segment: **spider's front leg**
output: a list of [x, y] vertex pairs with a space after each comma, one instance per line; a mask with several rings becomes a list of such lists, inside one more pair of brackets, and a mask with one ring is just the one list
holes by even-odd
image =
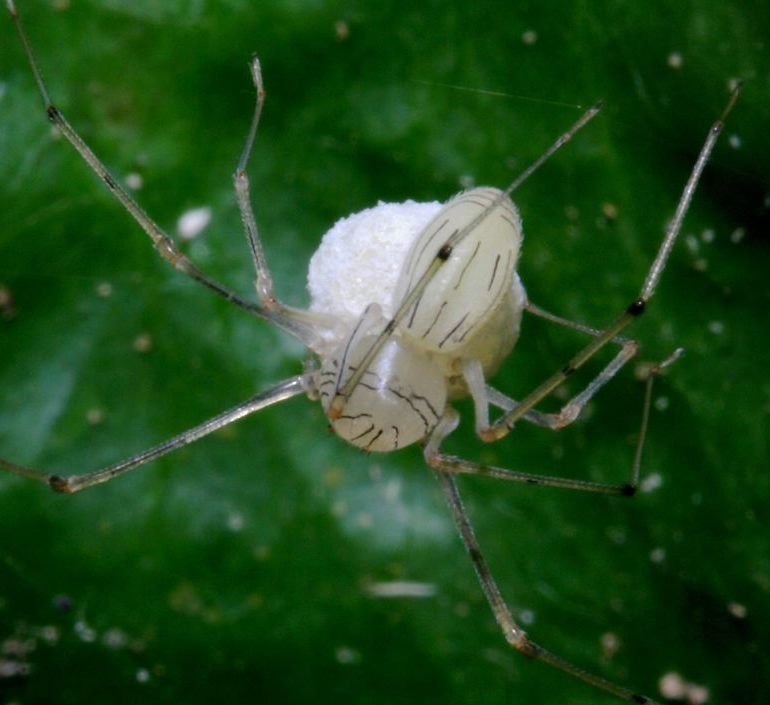
[[482, 552], [463, 504], [455, 479], [452, 475], [437, 469], [436, 476], [440, 483], [461, 538], [470, 557], [483, 591], [498, 624], [506, 640], [511, 647], [529, 657], [557, 668], [597, 688], [607, 691], [620, 698], [641, 705], [656, 705], [656, 701], [588, 672], [566, 660], [548, 651], [530, 639], [525, 632], [515, 621], [508, 606], [503, 597]]
[[173, 437], [149, 449], [136, 454], [122, 461], [97, 470], [74, 475], [64, 476], [20, 465], [0, 458], [0, 471], [7, 471], [46, 484], [56, 492], [71, 494], [110, 481], [116, 477], [155, 460], [165, 455], [190, 444], [234, 422], [263, 409], [305, 392], [310, 384], [304, 375], [298, 375], [282, 382], [270, 389], [258, 394], [204, 422]]
[[[656, 705], [654, 700], [588, 672], [550, 652], [531, 640], [513, 618], [482, 552], [462, 501], [454, 474], [482, 475], [521, 482], [577, 490], [610, 494], [630, 495], [634, 493], [638, 479], [642, 448], [647, 428], [653, 379], [682, 353], [678, 350], [664, 362], [651, 368], [648, 373], [639, 438], [633, 464], [632, 483], [617, 485], [520, 472], [472, 462], [442, 453], [440, 448], [445, 438], [455, 429], [459, 422], [459, 414], [449, 406], [424, 445], [425, 460], [434, 470], [441, 485], [461, 538], [470, 557], [483, 591], [503, 635], [510, 646], [530, 658], [541, 661], [625, 700], [643, 705]], [[502, 408], [515, 407], [516, 403], [485, 384], [481, 367], [477, 362], [464, 364], [465, 377], [481, 419], [477, 418], [477, 427], [488, 427], [488, 415], [487, 404], [491, 403]], [[631, 341], [618, 341], [622, 350], [601, 373], [564, 408], [569, 408], [573, 402], [578, 411], [599, 390], [636, 351], [637, 345]], [[563, 420], [560, 414], [550, 415], [529, 410], [522, 416], [531, 422], [555, 429]]]

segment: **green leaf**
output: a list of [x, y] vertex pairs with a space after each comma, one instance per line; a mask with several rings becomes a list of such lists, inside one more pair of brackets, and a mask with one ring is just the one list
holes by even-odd
[[[646, 361], [663, 359], [680, 345], [687, 353], [657, 385], [643, 471], [648, 491], [629, 501], [466, 477], [460, 482], [480, 542], [514, 614], [537, 642], [581, 666], [654, 697], [665, 673], [708, 689], [711, 702], [764, 703], [770, 634], [767, 441], [770, 388], [765, 370], [770, 296], [768, 236], [768, 8], [736, 2], [629, 3], [363, 2], [29, 2], [17, 1], [53, 99], [119, 179], [142, 183], [135, 197], [169, 231], [188, 208], [210, 206], [213, 223], [184, 248], [202, 269], [249, 297], [254, 279], [230, 181], [254, 107], [247, 60], [255, 50], [262, 60], [268, 98], [250, 171], [254, 206], [281, 298], [305, 306], [305, 267], [322, 234], [336, 219], [380, 201], [445, 200], [468, 183], [506, 185], [598, 98], [606, 110], [515, 194], [526, 228], [521, 274], [531, 300], [551, 311], [600, 327], [635, 298], [708, 127], [726, 102], [728, 82], [743, 77], [747, 85], [710, 163], [649, 314], [633, 330]], [[299, 398], [252, 417], [110, 484], [67, 498], [18, 477], [0, 476], [0, 703], [176, 702], [377, 703], [610, 703], [614, 699], [509, 651], [492, 618], [436, 485], [417, 449], [367, 457], [331, 435], [318, 405]], [[62, 473], [96, 469], [149, 447], [302, 370], [302, 350], [286, 336], [219, 300], [164, 264], [145, 236], [65, 142], [53, 136], [8, 16], [0, 24], [0, 457]], [[459, 403], [466, 424], [448, 442], [451, 453], [516, 469], [615, 482], [627, 479], [643, 392], [630, 369], [599, 395], [580, 422], [558, 434], [522, 424], [502, 443], [486, 447], [473, 438], [470, 405]], [[585, 340], [527, 316], [520, 344], [493, 383], [519, 399], [567, 360]], [[421, 583], [427, 597], [372, 597], [371, 585], [395, 580]]]

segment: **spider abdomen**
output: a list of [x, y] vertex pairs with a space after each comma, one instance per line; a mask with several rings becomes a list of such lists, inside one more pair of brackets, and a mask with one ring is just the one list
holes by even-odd
[[[398, 328], [421, 348], [447, 361], [472, 358], [480, 360], [487, 375], [492, 374], [511, 350], [517, 338], [525, 296], [516, 272], [522, 239], [520, 218], [511, 200], [496, 188], [482, 187], [462, 192], [449, 201], [416, 238], [407, 257], [395, 289], [394, 301], [404, 300], [437, 257], [445, 260], [401, 321]], [[460, 236], [455, 245], [452, 240], [458, 232]]]

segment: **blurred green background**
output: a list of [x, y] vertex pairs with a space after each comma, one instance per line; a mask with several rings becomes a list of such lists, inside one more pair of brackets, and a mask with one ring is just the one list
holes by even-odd
[[[190, 207], [211, 206], [214, 221], [186, 250], [203, 269], [249, 296], [253, 276], [229, 179], [248, 127], [253, 97], [246, 63], [254, 50], [262, 59], [269, 98], [251, 167], [255, 207], [281, 297], [303, 306], [306, 264], [323, 233], [337, 218], [383, 200], [444, 200], [467, 184], [506, 184], [598, 97], [606, 100], [605, 112], [516, 194], [527, 236], [520, 271], [532, 301], [563, 315], [599, 325], [607, 322], [636, 294], [709, 124], [723, 107], [730, 78], [745, 77], [746, 89], [718, 146], [649, 314], [632, 331], [644, 344], [640, 360], [659, 360], [681, 345], [688, 353], [657, 386], [645, 463], [646, 491], [631, 501], [468, 478], [460, 482], [480, 540], [512, 610], [539, 643], [589, 669], [653, 696], [666, 673], [708, 690], [689, 690], [690, 702], [765, 703], [770, 667], [770, 556], [767, 455], [768, 380], [770, 89], [767, 3], [719, 2], [379, 2], [154, 0], [86, 2], [18, 2], [55, 101], [119, 177], [142, 182], [136, 197], [169, 231]], [[0, 479], [0, 703], [512, 703], [612, 703], [614, 699], [508, 651], [494, 624], [435, 483], [415, 448], [391, 456], [363, 455], [327, 433], [319, 406], [299, 398], [249, 419], [113, 483], [69, 498], [11, 476]], [[302, 352], [295, 342], [204, 292], [160, 261], [144, 236], [61, 139], [53, 139], [9, 19], [0, 20], [0, 456], [62, 472], [92, 469], [140, 451], [301, 370]], [[588, 408], [585, 419], [558, 434], [524, 425], [495, 447], [478, 444], [467, 423], [448, 443], [452, 452], [518, 469], [622, 483], [627, 478], [641, 403], [642, 387], [629, 369]], [[494, 383], [519, 398], [564, 362], [584, 339], [527, 317], [520, 345]], [[428, 597], [373, 598], [373, 583], [417, 581]]]

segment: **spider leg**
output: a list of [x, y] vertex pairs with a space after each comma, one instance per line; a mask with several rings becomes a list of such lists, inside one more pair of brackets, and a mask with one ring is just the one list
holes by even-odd
[[615, 484], [568, 478], [507, 469], [475, 462], [441, 452], [440, 446], [444, 439], [459, 423], [459, 414], [449, 407], [435, 428], [424, 448], [424, 457], [429, 466], [444, 474], [465, 474], [482, 476], [534, 485], [545, 486], [596, 493], [618, 495], [633, 495], [636, 487], [629, 483]]
[[[574, 422], [590, 399], [620, 371], [638, 352], [639, 346], [636, 341], [616, 335], [611, 341], [622, 348], [613, 359], [587, 386], [584, 390], [571, 399], [556, 413], [544, 413], [531, 410], [524, 415], [525, 419], [553, 430], [558, 430]], [[553, 314], [528, 301], [525, 305], [525, 310], [552, 323], [588, 334], [594, 337], [602, 335], [602, 330]], [[486, 392], [490, 402], [507, 412], [513, 411], [519, 403], [487, 385]], [[483, 438], [486, 430], [479, 427], [477, 419], [477, 430]], [[683, 351], [679, 350], [674, 355], [678, 358]], [[490, 401], [492, 396], [496, 398], [497, 402]]]
[[[524, 303], [524, 310], [531, 314], [550, 322], [570, 329], [579, 331], [595, 337], [603, 333], [602, 329], [593, 327], [571, 319], [566, 318], [550, 312], [535, 304], [528, 300]], [[612, 339], [612, 343], [621, 344], [628, 339], [619, 336]]]
[[500, 439], [508, 434], [517, 420], [522, 417], [539, 402], [550, 394], [606, 344], [613, 340], [629, 325], [644, 313], [647, 303], [654, 293], [681, 228], [706, 164], [724, 127], [724, 122], [737, 101], [742, 86], [739, 82], [733, 88], [727, 103], [719, 118], [712, 124], [685, 185], [673, 217], [670, 222], [638, 296], [615, 320], [580, 351], [559, 371], [545, 381], [519, 403], [516, 408], [505, 414], [484, 431], [482, 438], [489, 442]]
[[118, 463], [93, 471], [64, 477], [19, 465], [0, 459], [0, 470], [5, 470], [46, 484], [57, 492], [74, 493], [111, 480], [117, 476], [127, 472], [192, 443], [203, 437], [255, 412], [305, 392], [307, 383], [304, 375], [299, 375], [284, 381], [266, 391], [262, 392], [206, 421], [149, 449], [132, 456]]
[[201, 271], [178, 247], [172, 238], [158, 225], [117, 181], [52, 101], [13, 0], [6, 0], [7, 7], [17, 31], [50, 122], [55, 125], [90, 168], [100, 179], [150, 238], [159, 254], [174, 268], [228, 301], [256, 316], [267, 320], [304, 341], [311, 333], [289, 317], [267, 309], [262, 305], [247, 301], [230, 289]]
[[[638, 487], [643, 450], [647, 434], [654, 379], [683, 353], [679, 348], [670, 357], [648, 369], [641, 418], [629, 481], [621, 484], [599, 482], [519, 471], [486, 465], [443, 453], [439, 450], [443, 441], [459, 424], [459, 414], [449, 407], [423, 449], [426, 461], [434, 469], [447, 473], [480, 475], [529, 484], [614, 495], [633, 496]], [[628, 349], [635, 353], [635, 348], [628, 348], [625, 341], [620, 352], [610, 363], [582, 392], [577, 395], [557, 414], [548, 414], [530, 410], [523, 414], [524, 419], [541, 426], [556, 430], [574, 421], [583, 405], [625, 364]], [[519, 409], [520, 403], [508, 397], [497, 390], [484, 384], [480, 365], [474, 361], [464, 363], [465, 378], [474, 401], [477, 415], [477, 431], [480, 435], [488, 426], [479, 426], [478, 414], [482, 414], [482, 421], [488, 423], [488, 403], [508, 411]]]
[[483, 591], [498, 624], [508, 644], [528, 657], [545, 663], [561, 670], [597, 688], [607, 691], [620, 698], [642, 705], [656, 705], [655, 701], [643, 695], [634, 692], [584, 670], [546, 650], [528, 638], [523, 629], [515, 622], [491, 572], [479, 545], [463, 503], [454, 477], [439, 470], [435, 474], [440, 483], [464, 545], [470, 557]]
[[[623, 339], [617, 341], [621, 349], [599, 374], [589, 382], [585, 389], [571, 399], [556, 413], [542, 413], [530, 408], [522, 415], [526, 420], [556, 430], [566, 427], [577, 419], [582, 410], [592, 397], [612, 379], [638, 351], [638, 342], [631, 340]], [[474, 402], [476, 430], [481, 439], [488, 440], [487, 435], [491, 427], [489, 421], [488, 407], [492, 395], [503, 403], [492, 403], [510, 413], [521, 404], [485, 384], [480, 363], [475, 360], [465, 360], [462, 365], [465, 379]]]
[[[585, 406], [601, 388], [607, 384], [638, 351], [638, 344], [633, 340], [616, 336], [611, 341], [620, 346], [620, 351], [600, 373], [580, 392], [573, 397], [556, 413], [546, 413], [531, 409], [525, 412], [522, 418], [537, 425], [554, 430], [559, 430], [573, 423], [579, 416]], [[476, 360], [468, 360], [463, 363], [464, 376], [471, 396], [474, 402], [476, 432], [482, 439], [490, 426], [488, 408], [490, 404], [510, 413], [518, 408], [520, 403], [485, 383], [481, 366]], [[638, 486], [642, 453], [647, 433], [653, 379], [683, 354], [681, 347], [662, 362], [654, 365], [648, 370], [642, 410], [642, 416], [630, 481], [624, 485], [610, 485], [609, 493], [633, 494]], [[526, 310], [548, 321], [597, 337], [604, 331], [555, 315], [527, 301]], [[592, 482], [591, 491], [597, 491]]]
[[276, 298], [272, 276], [268, 265], [251, 202], [250, 182], [246, 170], [247, 165], [252, 152], [265, 100], [265, 93], [260, 61], [257, 56], [253, 56], [250, 64], [250, 68], [256, 96], [254, 113], [243, 151], [233, 176], [235, 191], [240, 212], [256, 273], [255, 287], [260, 303], [264, 310], [276, 315], [293, 326], [293, 334], [309, 347], [313, 348], [314, 332], [321, 327], [334, 328], [334, 322], [329, 317], [285, 305]]
[[374, 341], [366, 354], [360, 362], [358, 368], [337, 391], [330, 408], [333, 419], [339, 417], [350, 395], [371, 363], [397, 327], [420, 297], [441, 268], [449, 259], [453, 250], [486, 218], [493, 212], [495, 208], [570, 140], [591, 120], [600, 112], [602, 105], [601, 101], [584, 112], [582, 116], [565, 132], [560, 135], [543, 154], [534, 161], [503, 191], [485, 209], [469, 222], [452, 233], [442, 245], [428, 266], [420, 275], [416, 282], [399, 303], [394, 314]]

